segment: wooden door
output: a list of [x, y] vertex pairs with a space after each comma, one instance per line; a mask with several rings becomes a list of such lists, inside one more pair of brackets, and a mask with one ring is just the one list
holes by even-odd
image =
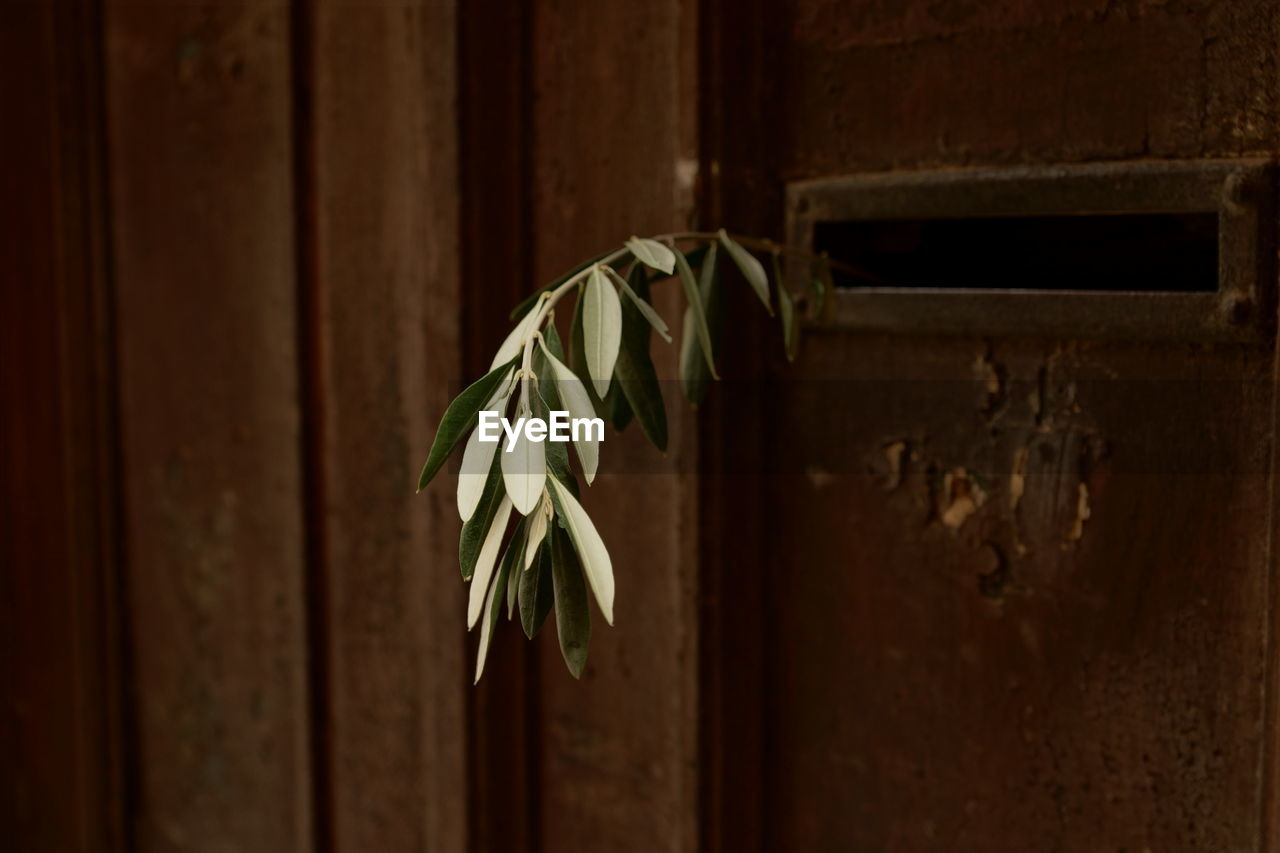
[[[759, 392], [724, 401], [714, 429], [758, 422], [726, 467], [757, 472], [753, 493], [720, 493], [722, 528], [736, 537], [707, 560], [720, 612], [708, 624], [713, 667], [725, 687], [709, 748], [724, 768], [709, 799], [722, 850], [1252, 850], [1274, 848], [1274, 476], [1274, 179], [1224, 179], [1218, 169], [1247, 171], [1276, 148], [1276, 79], [1259, 73], [1274, 46], [1275, 11], [1265, 4], [1090, 9], [1074, 5], [854, 4], [800, 0], [764, 22], [758, 56], [773, 73], [724, 109], [731, 134], [766, 133], [721, 162], [725, 220], [748, 208], [773, 227], [862, 268], [808, 332], [797, 364], [784, 364], [771, 327], [750, 336], [769, 343]], [[1217, 174], [1198, 206], [1177, 197], [1184, 170]], [[1232, 215], [1246, 197], [1259, 214], [1232, 231]], [[1157, 224], [1198, 208], [1208, 219]], [[1233, 297], [1240, 275], [1258, 288]], [[1088, 236], [1091, 214], [1112, 213]]]
[[[1274, 194], [1280, 96], [1274, 58], [1280, 13], [1264, 0], [1168, 3], [761, 0], [628, 2], [156, 3], [136, 0], [4, 3], [0, 13], [5, 166], [0, 306], [3, 505], [0, 520], [1, 839], [32, 851], [254, 851], [1277, 850], [1277, 758]], [[445, 482], [414, 498], [413, 478], [451, 391], [485, 367], [520, 296], [582, 258], [630, 236], [697, 224], [811, 244], [863, 268], [808, 326], [798, 362], [786, 365], [776, 327], [745, 290], [728, 300], [722, 382], [695, 416], [670, 394], [671, 451], [663, 458], [634, 434], [612, 438], [588, 505], [616, 559], [617, 628], [596, 630], [583, 680], [566, 675], [554, 639], [500, 631], [482, 684], [473, 688], [454, 549], [459, 526]], [[1049, 294], [973, 294], [974, 286], [1014, 287], [1029, 268]], [[911, 290], [920, 275], [950, 277], [946, 294]], [[678, 318], [680, 295], [666, 292], [657, 308]]]

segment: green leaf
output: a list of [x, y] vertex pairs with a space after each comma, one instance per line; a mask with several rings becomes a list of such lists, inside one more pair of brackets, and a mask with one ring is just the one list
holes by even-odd
[[[545, 454], [546, 445], [552, 442], [530, 440], [527, 436], [525, 430], [521, 428], [509, 450], [504, 443], [500, 457], [506, 491], [514, 507], [521, 515], [526, 516], [533, 510], [542, 495], [547, 469]], [[522, 402], [521, 416], [528, 417], [533, 415], [530, 405]]]
[[[539, 379], [534, 404], [536, 416], [548, 419], [550, 410], [565, 410], [559, 394], [554, 372], [542, 346], [534, 354], [533, 368]], [[580, 493], [577, 479], [571, 467], [566, 443], [548, 441], [546, 455], [548, 474], [557, 478], [569, 488], [577, 498]], [[563, 348], [557, 331], [551, 326], [544, 334], [545, 349], [558, 358], [563, 356]]]
[[[535, 354], [534, 365], [535, 375], [539, 376], [538, 391], [534, 403], [535, 415], [547, 420], [551, 410], [565, 410], [559, 396], [553, 370], [541, 349]], [[547, 441], [546, 446], [546, 461], [548, 474], [557, 478], [568, 486], [575, 496], [579, 495], [578, 483], [571, 467], [566, 443]], [[548, 340], [548, 349], [561, 352], [558, 334], [553, 341]], [[547, 381], [541, 381], [543, 376], [547, 377]]]
[[753, 255], [732, 239], [723, 228], [718, 233], [720, 242], [728, 252], [744, 277], [756, 292], [771, 316], [773, 312], [770, 297], [768, 279], [762, 264]]
[[[637, 283], [637, 288], [633, 288], [628, 282], [610, 268], [610, 273], [630, 302], [641, 313], [644, 318], [669, 344], [672, 340], [666, 323], [648, 301], [648, 278], [644, 271], [644, 266], [638, 265], [633, 265], [630, 275], [631, 280]], [[639, 289], [642, 289], [646, 296], [639, 296]]]
[[[685, 311], [682, 332], [679, 367], [682, 389], [687, 399], [696, 405], [704, 399], [713, 377], [709, 369], [705, 356], [701, 353], [697, 340], [695, 315], [691, 304]], [[712, 244], [701, 267], [698, 291], [714, 352], [720, 332], [721, 319], [719, 281], [718, 252], [716, 246]]]
[[[687, 262], [692, 269], [698, 269], [703, 263], [711, 249], [715, 246], [715, 242], [709, 242], [705, 243], [701, 243], [689, 251], [684, 254]], [[654, 279], [650, 279], [651, 284]]]
[[672, 273], [676, 262], [672, 249], [655, 240], [647, 238], [641, 238], [633, 235], [625, 244], [638, 261], [650, 267], [668, 274]]
[[451, 402], [442, 419], [418, 482], [418, 491], [422, 490], [438, 472], [454, 448], [474, 427], [478, 418], [478, 413], [489, 400], [504, 378], [505, 371], [514, 366], [515, 360], [498, 366], [464, 390], [460, 395]]
[[513, 617], [516, 601], [518, 582], [518, 576], [523, 568], [523, 557], [529, 534], [529, 519], [525, 518], [520, 520], [515, 529], [502, 558], [499, 571], [500, 577], [504, 578], [509, 620]]
[[[713, 343], [707, 320], [705, 302], [698, 283], [694, 277], [692, 271], [683, 254], [678, 251], [674, 253], [688, 305], [685, 316], [686, 321], [682, 333], [688, 336], [692, 324], [707, 365], [713, 378], [720, 378], [715, 368]], [[711, 262], [712, 255], [708, 254], [708, 260], [703, 266], [705, 275], [706, 264]]]
[[656, 371], [650, 356], [650, 328], [639, 307], [640, 303], [647, 304], [648, 286], [643, 268], [636, 264], [630, 275], [638, 301], [624, 304], [622, 314], [622, 341], [616, 368], [617, 384], [642, 430], [656, 448], [665, 452], [668, 439], [668, 428], [666, 412]]
[[[495, 455], [501, 442], [481, 441], [478, 425], [471, 433], [465, 447], [459, 472], [457, 490], [457, 505], [460, 517], [464, 522], [470, 519], [478, 506]], [[514, 371], [509, 367], [504, 381], [480, 410], [505, 412], [515, 384]]]
[[478, 683], [481, 678], [496, 627], [499, 622], [503, 598], [499, 593], [506, 590], [508, 577], [511, 567], [505, 557], [499, 570], [485, 588], [482, 606], [483, 613], [474, 682]]
[[509, 499], [504, 493], [485, 535], [476, 559], [469, 594], [467, 624], [469, 630], [474, 627], [481, 614], [485, 594], [497, 563], [502, 541], [511, 513], [511, 504]]
[[[591, 374], [586, 363], [586, 321], [584, 317], [586, 302], [580, 293], [573, 308], [573, 317], [568, 328], [568, 358], [564, 362], [581, 381], [580, 386], [591, 403], [591, 410], [604, 419], [612, 415], [612, 406], [595, 392], [595, 383], [591, 381]], [[594, 471], [586, 482], [589, 486], [595, 477]]]
[[617, 292], [602, 268], [597, 265], [589, 275], [582, 296], [583, 335], [587, 370], [598, 396], [603, 398], [609, 389], [621, 339], [621, 306]]
[[500, 465], [495, 456], [476, 511], [462, 526], [459, 547], [459, 561], [463, 579], [470, 580], [473, 575], [482, 546], [505, 493]]
[[[548, 384], [556, 384], [559, 397], [571, 419], [582, 418], [596, 418], [586, 386], [563, 362], [549, 353], [543, 340], [543, 351], [547, 358], [553, 378], [548, 380]], [[582, 473], [589, 485], [595, 478], [595, 472], [600, 465], [600, 443], [589, 436], [590, 430], [583, 429], [581, 433], [581, 438], [573, 444], [577, 451], [577, 459], [582, 462]]]
[[580, 488], [575, 474], [569, 465], [566, 452], [562, 468], [559, 461], [549, 453], [548, 458], [548, 467], [549, 479], [553, 478], [565, 485], [576, 498], [580, 498]]
[[581, 381], [594, 411], [602, 416], [607, 416], [612, 409], [597, 392], [591, 378], [586, 356], [585, 329], [585, 299], [580, 295], [576, 302], [571, 322], [568, 356], [564, 362]]
[[579, 560], [606, 622], [612, 626], [615, 585], [610, 556], [600, 536], [585, 510], [567, 489], [553, 478], [549, 481], [551, 494], [557, 513], [566, 519], [565, 527], [577, 553]]
[[775, 252], [772, 257], [773, 266], [779, 302], [779, 316], [782, 327], [786, 354], [788, 361], [794, 361], [796, 353], [799, 332], [798, 319], [795, 309], [793, 298], [784, 281], [779, 258], [779, 253]]
[[[610, 422], [618, 433], [622, 433], [634, 418], [634, 413], [627, 398], [619, 389], [616, 382], [606, 397], [605, 402], [609, 409], [610, 415]], [[615, 375], [618, 370], [615, 366]]]
[[522, 628], [530, 640], [538, 634], [554, 603], [554, 596], [552, 574], [552, 541], [556, 534], [554, 530], [550, 530], [548, 536], [538, 549], [534, 560], [529, 569], [521, 573], [519, 578], [518, 601]]
[[540, 315], [541, 303], [539, 302], [532, 307], [514, 327], [500, 346], [493, 359], [490, 369], [509, 362], [517, 358], [522, 354], [525, 342], [534, 329]]
[[832, 290], [833, 283], [829, 255], [823, 251], [813, 262], [811, 270], [811, 285], [814, 295], [814, 305], [813, 316], [819, 318], [823, 317], [827, 294]]
[[590, 621], [589, 608], [582, 570], [564, 531], [557, 527], [553, 530], [552, 543], [551, 572], [553, 583], [553, 594], [557, 628], [562, 654], [570, 673], [576, 678], [580, 678], [586, 662], [590, 635]]
[[628, 414], [618, 408], [616, 386], [611, 385], [603, 398], [599, 395], [592, 379], [586, 356], [587, 348], [585, 337], [585, 298], [579, 298], [577, 302], [571, 324], [569, 357], [566, 363], [579, 378], [594, 411], [601, 416], [607, 418], [619, 432], [627, 426]]
[[553, 504], [549, 499], [544, 497], [540, 502], [535, 512], [528, 517], [527, 536], [524, 546], [524, 553], [520, 565], [521, 570], [527, 571], [532, 563], [546, 535], [549, 518], [553, 511]]
[[585, 304], [582, 292], [579, 289], [570, 325], [570, 338], [568, 343], [567, 358], [562, 359], [574, 374], [583, 380], [584, 388], [588, 393], [588, 397], [594, 409], [598, 411], [601, 409], [601, 401], [589, 379], [589, 373], [586, 361], [585, 327], [584, 312]]
[[[544, 344], [554, 357], [562, 361], [566, 360], [562, 342], [557, 329], [554, 324], [548, 324], [542, 331]], [[535, 352], [535, 359], [539, 357], [539, 353]]]

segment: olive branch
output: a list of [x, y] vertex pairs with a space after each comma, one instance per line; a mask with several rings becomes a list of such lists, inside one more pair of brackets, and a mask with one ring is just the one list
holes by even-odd
[[[532, 441], [519, 432], [500, 453], [498, 442], [480, 441], [479, 412], [515, 410], [517, 417], [546, 419], [551, 411], [567, 411], [573, 420], [602, 416], [622, 431], [633, 419], [658, 450], [666, 450], [668, 434], [665, 406], [650, 353], [651, 331], [671, 343], [669, 327], [650, 303], [650, 285], [674, 277], [680, 279], [687, 302], [681, 331], [679, 373], [683, 393], [695, 405], [705, 397], [711, 381], [719, 378], [715, 365], [720, 313], [721, 252], [727, 255], [770, 314], [779, 317], [788, 360], [795, 357], [802, 303], [783, 285], [781, 256], [798, 255], [808, 260], [813, 314], [821, 315], [831, 283], [831, 264], [827, 257], [787, 249], [767, 240], [728, 235], [722, 228], [719, 232], [690, 232], [629, 239], [624, 246], [590, 259], [529, 296], [510, 313], [519, 320], [496, 352], [487, 374], [462, 391], [446, 409], [418, 481], [423, 490], [466, 437], [457, 487], [457, 506], [463, 522], [458, 554], [462, 576], [469, 584], [467, 628], [481, 627], [474, 680], [479, 681], [504, 603], [509, 621], [518, 609], [525, 634], [532, 640], [554, 608], [561, 651], [571, 675], [579, 678], [586, 662], [590, 631], [588, 585], [606, 622], [612, 626], [615, 588], [611, 557], [583, 505], [578, 480], [565, 443]], [[572, 440], [582, 476], [590, 486], [598, 471], [600, 438], [585, 430]], [[577, 293], [567, 354], [554, 321], [555, 306], [569, 293]], [[773, 288], [768, 272], [752, 251], [771, 257]]]

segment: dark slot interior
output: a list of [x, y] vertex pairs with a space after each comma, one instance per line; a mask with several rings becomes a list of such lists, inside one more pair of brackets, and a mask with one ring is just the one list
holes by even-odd
[[815, 226], [814, 249], [829, 252], [832, 258], [857, 270], [834, 269], [835, 284], [840, 287], [900, 287], [1169, 292], [1209, 292], [1217, 290], [1218, 244], [1217, 216], [1213, 213], [1119, 213], [1115, 214], [823, 222]]

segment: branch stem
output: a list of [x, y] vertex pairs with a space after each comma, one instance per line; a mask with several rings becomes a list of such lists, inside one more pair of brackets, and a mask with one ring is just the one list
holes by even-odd
[[[544, 324], [556, 303], [588, 277], [597, 266], [606, 266], [628, 254], [627, 248], [620, 248], [578, 272], [553, 289], [544, 293], [541, 298], [542, 303], [524, 343], [523, 372], [528, 372], [533, 348]], [[817, 254], [783, 245], [769, 239], [729, 234], [733, 240], [744, 247], [758, 252], [817, 260], [825, 257], [825, 253]], [[656, 235], [649, 239], [664, 243], [699, 241], [714, 241], [719, 239], [719, 232], [687, 231]], [[875, 277], [851, 265], [828, 259], [830, 267], [864, 279], [875, 280]]]
[[541, 332], [543, 326], [555, 305], [563, 296], [576, 287], [592, 273], [597, 266], [609, 264], [627, 254], [628, 249], [622, 248], [602, 258], [597, 262], [575, 274], [553, 290], [544, 293], [541, 299], [542, 303], [534, 320], [530, 327], [530, 333], [524, 343], [523, 368], [527, 373], [531, 362], [532, 350]]

